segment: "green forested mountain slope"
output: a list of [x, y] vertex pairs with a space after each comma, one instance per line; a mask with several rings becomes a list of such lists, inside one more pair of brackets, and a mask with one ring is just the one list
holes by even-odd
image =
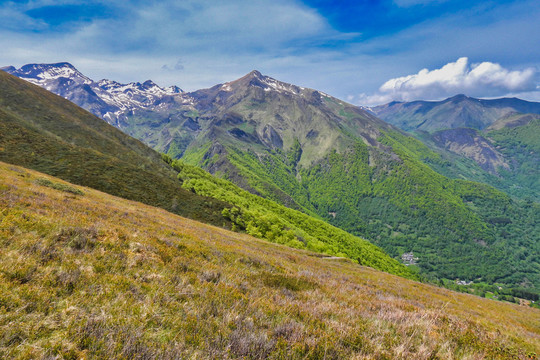
[[[98, 118], [59, 97], [0, 71], [0, 160], [38, 170], [70, 181], [77, 184], [87, 186], [129, 199], [157, 206], [182, 215], [217, 225], [245, 229], [253, 235], [272, 241], [334, 255], [348, 257], [367, 266], [409, 277], [415, 277], [411, 271], [377, 247], [368, 242], [311, 217], [249, 194], [225, 182], [219, 183], [208, 174], [204, 181], [217, 183], [212, 194], [186, 190], [177, 176], [177, 172], [162, 160], [162, 156], [139, 141], [131, 138]], [[235, 197], [220, 197], [216, 195], [221, 191], [235, 191]], [[255, 213], [247, 211], [258, 202], [263, 202]], [[242, 211], [241, 217], [234, 216], [235, 212], [239, 207]], [[256, 222], [249, 226], [250, 219]]]
[[444, 166], [432, 166], [437, 171], [448, 176], [484, 182], [521, 199], [530, 199], [536, 201], [540, 200], [540, 186], [539, 155], [535, 147], [540, 146], [538, 123], [540, 116], [540, 103], [526, 101], [514, 98], [506, 98], [486, 100], [471, 98], [461, 94], [442, 101], [417, 101], [401, 103], [395, 102], [370, 109], [379, 117], [411, 133], [443, 156], [445, 161]]
[[513, 114], [498, 121], [486, 130], [467, 129], [459, 128], [438, 131], [432, 134], [425, 132], [415, 132], [414, 135], [420, 139], [432, 149], [440, 154], [443, 161], [436, 163], [429, 163], [435, 170], [450, 177], [483, 182], [491, 185], [517, 198], [536, 202], [540, 202], [540, 115], [532, 114]]
[[[452, 180], [437, 173], [425, 163], [444, 165], [445, 159], [418, 141], [360, 109], [319, 92], [286, 84], [253, 72], [236, 81], [192, 93], [196, 109], [185, 122], [196, 125], [186, 149], [178, 153], [186, 163], [202, 167], [243, 187], [251, 192], [318, 216], [346, 230], [370, 239], [398, 258], [407, 253], [413, 252], [422, 271], [438, 277], [456, 278], [513, 284], [539, 285], [537, 207], [525, 208], [491, 187], [465, 181]], [[162, 124], [161, 131], [168, 128], [168, 124]]]
[[176, 170], [184, 188], [205, 196], [209, 196], [236, 205], [231, 209], [225, 209], [222, 214], [234, 223], [233, 228], [238, 231], [244, 231], [253, 236], [297, 248], [306, 249], [333, 256], [349, 258], [361, 264], [399, 275], [411, 278], [416, 278], [415, 274], [397, 261], [389, 257], [380, 249], [367, 241], [354, 236], [319, 219], [314, 218], [299, 211], [288, 208], [273, 201], [254, 195], [226, 180], [220, 179], [197, 167], [188, 165], [179, 160], [169, 159], [169, 163]]
[[507, 169], [501, 169], [501, 177], [508, 183], [512, 183], [511, 189], [513, 193], [524, 198], [540, 202], [540, 115], [515, 115], [510, 119], [502, 119], [503, 124], [495, 123], [492, 128], [488, 129], [487, 136], [495, 145], [508, 161], [511, 166]]

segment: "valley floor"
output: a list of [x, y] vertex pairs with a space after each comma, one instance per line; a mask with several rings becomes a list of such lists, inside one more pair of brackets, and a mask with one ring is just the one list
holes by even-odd
[[346, 260], [289, 248], [180, 217], [159, 209], [118, 198], [90, 189], [75, 186], [36, 172], [0, 162], [0, 358], [13, 359], [66, 358], [113, 358], [140, 359], [195, 358], [372, 359], [535, 359], [540, 353], [540, 310], [459, 293], [412, 281], [354, 264]]

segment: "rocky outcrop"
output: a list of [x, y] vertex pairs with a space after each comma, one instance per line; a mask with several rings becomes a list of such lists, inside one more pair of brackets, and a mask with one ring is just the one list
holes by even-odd
[[473, 160], [483, 169], [493, 174], [497, 174], [498, 168], [510, 169], [509, 165], [505, 160], [502, 154], [497, 151], [488, 139], [479, 134], [478, 130], [467, 128], [458, 128], [439, 131], [433, 134], [433, 138], [437, 145], [457, 154]]

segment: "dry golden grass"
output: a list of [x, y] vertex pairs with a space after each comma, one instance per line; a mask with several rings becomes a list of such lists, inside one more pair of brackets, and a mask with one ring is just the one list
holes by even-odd
[[[292, 249], [176, 216], [163, 210], [118, 198], [87, 188], [76, 187], [36, 172], [0, 163], [0, 358], [11, 359], [65, 358], [186, 359], [226, 358], [275, 359], [519, 359], [536, 358], [540, 351], [540, 311], [529, 307], [493, 301], [415, 282], [357, 265], [342, 259], [326, 259], [317, 254]], [[44, 186], [41, 178], [83, 191], [84, 195], [60, 190], [63, 186]]]

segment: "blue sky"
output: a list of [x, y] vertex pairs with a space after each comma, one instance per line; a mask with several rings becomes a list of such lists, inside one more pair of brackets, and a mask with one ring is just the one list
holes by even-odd
[[96, 80], [107, 78], [123, 82], [153, 80], [162, 86], [177, 85], [186, 90], [193, 90], [236, 79], [254, 69], [280, 80], [317, 89], [356, 104], [372, 105], [393, 100], [439, 99], [459, 93], [480, 97], [515, 96], [540, 102], [540, 0], [495, 1], [455, 0], [369, 0], [347, 1], [311, 0], [215, 0], [109, 1], [32, 0], [32, 1], [0, 1], [0, 65], [20, 66], [29, 63], [70, 62], [86, 75]]

